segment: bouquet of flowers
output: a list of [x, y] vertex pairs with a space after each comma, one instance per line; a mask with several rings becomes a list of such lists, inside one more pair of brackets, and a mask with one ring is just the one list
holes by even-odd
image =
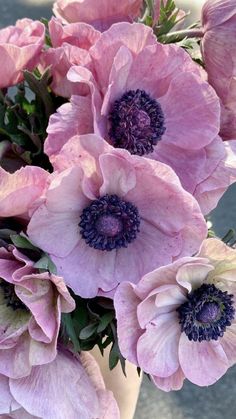
[[54, 17], [49, 21], [18, 20], [15, 25], [0, 30], [0, 273], [0, 416], [5, 418], [80, 419], [118, 419], [119, 410], [112, 392], [106, 389], [99, 367], [90, 352], [96, 345], [102, 354], [109, 349], [109, 369], [124, 367], [127, 360], [148, 375], [156, 387], [165, 391], [181, 389], [185, 378], [199, 386], [208, 386], [219, 380], [236, 361], [236, 249], [233, 229], [221, 240], [208, 227], [209, 215], [227, 189], [236, 179], [236, 0], [207, 0], [203, 8], [201, 21], [186, 28], [185, 13], [177, 8], [173, 0], [57, 0], [53, 7]]

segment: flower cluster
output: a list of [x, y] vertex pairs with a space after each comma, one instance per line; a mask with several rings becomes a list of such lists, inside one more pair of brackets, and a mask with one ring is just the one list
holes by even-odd
[[12, 418], [31, 417], [46, 418], [119, 419], [119, 411], [113, 394], [106, 389], [98, 366], [89, 352], [96, 344], [102, 352], [111, 343], [110, 368], [121, 362], [123, 369], [125, 358], [151, 376], [155, 385], [165, 391], [181, 389], [185, 378], [200, 386], [213, 385], [236, 361], [235, 309], [236, 252], [234, 240], [226, 244], [217, 238], [207, 238], [207, 224], [205, 219], [231, 184], [236, 181], [236, 64], [235, 35], [236, 8], [234, 0], [208, 0], [202, 9], [202, 27], [182, 29], [185, 13], [176, 8], [174, 1], [110, 0], [57, 0], [53, 7], [54, 17], [49, 21], [19, 20], [16, 25], [0, 30], [1, 71], [0, 86], [0, 391], [0, 416]]

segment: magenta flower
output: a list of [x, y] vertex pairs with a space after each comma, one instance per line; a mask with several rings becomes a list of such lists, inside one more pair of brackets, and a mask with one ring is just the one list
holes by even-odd
[[29, 216], [29, 211], [33, 209], [37, 202], [43, 194], [46, 187], [49, 174], [44, 170], [38, 167], [26, 166], [11, 174], [0, 168], [0, 217]]
[[54, 360], [57, 353], [57, 340], [60, 326], [61, 312], [70, 312], [75, 308], [75, 304], [66, 287], [62, 278], [48, 273], [38, 273], [38, 270], [34, 268], [34, 263], [12, 246], [8, 249], [0, 248], [0, 337], [0, 374], [13, 378], [20, 378], [26, 376], [31, 372], [32, 366], [45, 364]]
[[52, 44], [52, 48], [47, 49], [41, 56], [40, 68], [42, 71], [49, 67], [53, 78], [52, 80], [51, 87], [55, 94], [65, 97], [69, 97], [73, 94], [83, 94], [87, 92], [88, 88], [79, 87], [69, 81], [66, 76], [68, 71], [72, 65], [88, 65], [91, 60], [89, 53], [89, 50], [94, 43], [99, 39], [100, 33], [91, 26], [85, 23], [78, 23], [62, 25], [60, 21], [55, 18], [52, 18], [49, 23], [49, 33]]
[[223, 139], [230, 140], [236, 138], [236, 47], [235, 43], [236, 33], [236, 5], [235, 0], [208, 0], [204, 5], [202, 11], [202, 20], [204, 32], [204, 36], [202, 40], [202, 50], [209, 83], [213, 86], [221, 100], [222, 108], [221, 134]]
[[207, 239], [203, 243], [199, 253], [196, 257], [180, 259], [172, 264], [157, 269], [143, 277], [136, 286], [127, 282], [122, 283], [118, 288], [115, 295], [115, 306], [118, 325], [118, 336], [120, 349], [124, 357], [138, 365], [146, 372], [150, 374], [156, 386], [166, 391], [180, 389], [185, 378], [200, 386], [206, 386], [215, 383], [236, 361], [235, 351], [236, 343], [235, 299], [236, 291], [235, 279], [236, 273], [236, 250], [231, 249], [217, 239]]
[[182, 255], [193, 254], [198, 248], [206, 233], [206, 226], [198, 205], [191, 195], [183, 190], [178, 178], [170, 168], [164, 164], [137, 156], [133, 156], [125, 150], [115, 149], [96, 135], [86, 135], [79, 137], [74, 137], [65, 146], [64, 153], [59, 157], [61, 173], [52, 175], [51, 183], [45, 196], [45, 202], [34, 212], [28, 227], [28, 234], [33, 243], [49, 253], [57, 267], [58, 273], [64, 277], [66, 284], [83, 297], [95, 297], [100, 289], [107, 292], [115, 288], [117, 284], [128, 278], [132, 282], [137, 282], [143, 274]]
[[[175, 45], [163, 45], [157, 43], [150, 28], [140, 24], [119, 23], [112, 26], [108, 31], [104, 32], [96, 43], [90, 50], [92, 61], [89, 66], [74, 66], [69, 71], [67, 77], [77, 88], [87, 86], [91, 93], [86, 96], [72, 96], [71, 103], [64, 104], [50, 119], [47, 131], [48, 137], [45, 143], [45, 150], [54, 165], [55, 156], [72, 135], [95, 132], [103, 137], [114, 147], [123, 148], [133, 154], [140, 155], [163, 162], [171, 166], [179, 177], [184, 188], [198, 199], [203, 212], [207, 213], [212, 210], [223, 193], [235, 179], [236, 158], [233, 163], [228, 161], [226, 147], [218, 136], [220, 124], [220, 109], [219, 100], [211, 87], [202, 77], [202, 72], [185, 51]], [[216, 187], [219, 180], [220, 186]]]
[[57, 18], [61, 20], [64, 23], [84, 22], [93, 26], [100, 31], [106, 31], [113, 23], [125, 21], [131, 22], [136, 18], [140, 16], [143, 0], [122, 0], [118, 1], [114, 0], [57, 0], [54, 4], [53, 11]]
[[41, 22], [28, 19], [22, 19], [17, 21], [15, 26], [10, 26], [0, 30], [0, 65], [1, 69], [0, 88], [8, 87], [16, 84], [23, 79], [23, 75], [22, 71], [26, 69], [31, 70], [38, 64], [41, 51], [44, 44], [45, 28]]
[[106, 390], [99, 368], [92, 356], [87, 353], [82, 353], [80, 357], [73, 356], [69, 351], [59, 350], [56, 358], [50, 364], [34, 367], [29, 376], [19, 379], [8, 378], [0, 374], [0, 391], [1, 395], [0, 408], [0, 417], [16, 419], [22, 418], [27, 419], [39, 418], [44, 419], [50, 419], [54, 418], [61, 419], [67, 418], [100, 419], [119, 419], [119, 411], [115, 400], [111, 391]]

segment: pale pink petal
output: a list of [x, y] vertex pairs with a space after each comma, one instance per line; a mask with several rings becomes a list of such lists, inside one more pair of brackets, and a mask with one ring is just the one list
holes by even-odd
[[[189, 257], [184, 257], [168, 265], [163, 266], [148, 273], [140, 280], [136, 287], [136, 292], [140, 299], [145, 299], [152, 291], [154, 289], [163, 285], [176, 284], [176, 274], [179, 268], [186, 263], [190, 262], [195, 264], [195, 258]], [[197, 258], [196, 262], [208, 263], [208, 259], [203, 259]]]
[[63, 213], [53, 213], [47, 210], [46, 206], [44, 205], [34, 212], [34, 214], [28, 226], [27, 232], [30, 239], [35, 245], [41, 248], [46, 252], [52, 253], [53, 255], [64, 256], [64, 257], [70, 253], [76, 245], [80, 239], [79, 226], [78, 226], [80, 214], [76, 211], [70, 211]]
[[[32, 241], [43, 250], [58, 256], [65, 256], [69, 254], [80, 240], [79, 226], [80, 216], [83, 208], [87, 206], [90, 201], [84, 194], [82, 190], [82, 184], [83, 174], [80, 167], [74, 167], [54, 177], [46, 195], [46, 203], [39, 207], [34, 213], [29, 223], [27, 232]], [[63, 240], [60, 239], [63, 235]]]
[[221, 344], [227, 357], [229, 362], [229, 366], [235, 365], [236, 361], [236, 325], [235, 320], [231, 325], [231, 326], [227, 328], [221, 340]]
[[186, 335], [182, 332], [179, 345], [179, 357], [180, 365], [187, 379], [198, 386], [207, 386], [213, 384], [225, 374], [230, 365], [225, 352], [222, 347], [220, 341], [206, 341], [198, 342], [190, 341]]
[[53, 16], [49, 22], [49, 31], [52, 44], [53, 48], [57, 48], [61, 46], [65, 42], [83, 49], [88, 50], [99, 39], [101, 35], [99, 31], [95, 30], [91, 25], [85, 23], [79, 22], [74, 23], [66, 25], [62, 25], [60, 21]]
[[15, 401], [10, 392], [9, 384], [9, 380], [6, 376], [2, 375], [0, 375], [0, 413], [1, 417], [5, 414], [9, 413], [19, 408], [19, 404]]
[[175, 373], [168, 377], [164, 378], [156, 376], [151, 376], [151, 378], [154, 384], [160, 389], [167, 392], [172, 391], [180, 390], [182, 388], [184, 381], [185, 377], [180, 367]]
[[142, 49], [136, 57], [134, 57], [133, 64], [128, 75], [127, 86], [127, 90], [134, 89], [142, 89], [149, 93], [153, 97], [157, 99], [166, 94], [172, 79], [174, 78], [179, 71], [180, 66], [185, 73], [188, 71], [197, 75], [200, 75], [199, 67], [193, 62], [188, 53], [176, 45], [172, 44], [163, 46], [160, 42], [153, 45], [149, 45]]
[[[79, 88], [84, 86], [87, 87], [91, 97], [91, 106], [90, 106], [93, 117], [93, 130], [96, 134], [101, 135], [104, 131], [105, 120], [102, 117], [100, 111], [102, 105], [102, 101], [101, 94], [99, 87], [96, 82], [95, 78], [92, 72], [88, 69], [80, 65], [75, 66], [71, 66], [70, 70], [68, 71], [67, 76], [68, 80], [74, 83]], [[85, 132], [77, 132], [77, 134], [82, 134]]]
[[170, 284], [168, 285], [161, 285], [150, 293], [147, 298], [142, 301], [138, 306], [137, 310], [137, 314], [140, 326], [144, 329], [148, 324], [150, 322], [154, 321], [159, 315], [164, 314], [175, 311], [180, 305], [187, 301], [186, 295], [182, 289], [178, 285]]
[[142, 331], [138, 322], [137, 313], [137, 308], [140, 301], [136, 295], [132, 284], [124, 282], [118, 287], [114, 297], [114, 304], [116, 312], [117, 324], [117, 328], [119, 347], [123, 356], [133, 363], [138, 365], [137, 354], [136, 345], [137, 347], [137, 342], [143, 331]]
[[157, 317], [154, 322], [151, 323], [147, 326], [146, 330], [139, 339], [137, 345], [137, 351], [138, 365], [146, 372], [152, 375], [163, 377], [168, 377], [177, 371], [179, 367], [178, 350], [180, 333], [180, 328], [178, 320], [178, 316], [176, 312], [164, 314]]
[[25, 166], [11, 175], [9, 173], [0, 168], [0, 217], [7, 217], [21, 215], [27, 213], [37, 199], [44, 193], [49, 175], [46, 171], [38, 167]]
[[157, 267], [170, 263], [175, 255], [177, 255], [182, 244], [181, 237], [178, 235], [169, 236], [163, 233], [152, 225], [141, 219], [140, 230], [134, 243], [130, 243], [127, 249], [119, 249], [117, 253], [116, 260], [115, 270], [114, 274], [117, 282], [128, 281], [135, 283], [139, 282], [143, 275], [151, 271]]
[[[130, 49], [131, 52], [136, 55], [146, 46], [155, 44], [156, 40], [151, 29], [144, 25], [135, 23], [131, 25], [127, 23], [119, 23], [114, 25], [108, 30], [102, 34], [101, 38], [97, 42], [90, 50], [94, 62], [94, 66], [96, 69], [97, 77], [101, 86], [108, 86], [109, 74], [115, 56], [121, 46], [125, 46]], [[104, 54], [106, 54], [106, 64], [104, 67]], [[109, 50], [109, 54], [105, 53]]]
[[[103, 179], [103, 183], [100, 189], [101, 196], [107, 194], [111, 195], [115, 194], [120, 197], [124, 197], [129, 191], [135, 188], [137, 180], [136, 179], [136, 174], [135, 167], [132, 166], [129, 161], [122, 157], [122, 155], [108, 154], [101, 155], [99, 160]], [[128, 152], [124, 150], [123, 152], [125, 157], [128, 155]]]
[[117, 280], [115, 275], [116, 271], [115, 263], [116, 259], [116, 251], [108, 252], [104, 252], [89, 247], [82, 238], [79, 243], [68, 256], [59, 257], [51, 255], [52, 259], [56, 266], [58, 274], [63, 276], [67, 285], [78, 295], [84, 298], [92, 298], [96, 296], [98, 292], [98, 288], [101, 288], [105, 291], [109, 291], [117, 286]]
[[45, 28], [41, 22], [28, 19], [22, 19], [17, 21], [15, 26], [10, 26], [1, 30], [0, 31], [0, 66], [5, 69], [1, 73], [0, 88], [5, 88], [13, 85], [23, 80], [23, 70], [27, 69], [32, 70], [37, 65], [44, 42]]
[[[159, 99], [165, 118], [166, 131], [163, 136], [162, 141], [170, 142], [184, 148], [199, 149], [207, 145], [215, 138], [219, 131], [220, 104], [215, 92], [207, 82], [201, 80], [200, 77], [189, 72], [184, 72], [173, 78], [166, 94]], [[181, 91], [181, 100], [178, 99]], [[199, 136], [199, 130], [201, 126], [201, 133]]]
[[231, 262], [235, 260], [235, 250], [228, 246], [220, 240], [213, 238], [209, 238], [211, 239], [204, 240], [197, 256], [210, 259], [210, 263], [214, 264], [214, 262], [224, 261]]
[[88, 52], [82, 49], [72, 45], [65, 43], [63, 43], [61, 47], [47, 49], [41, 57], [39, 69], [42, 73], [50, 66], [50, 72], [52, 76], [52, 81], [50, 85], [51, 88], [55, 94], [63, 97], [68, 98], [72, 96], [70, 95], [80, 94], [84, 96], [88, 93], [88, 88], [85, 86], [76, 86], [67, 79], [67, 74], [69, 70], [72, 65], [89, 65], [91, 61], [90, 56]]
[[0, 350], [0, 373], [9, 377], [16, 378], [20, 378], [28, 375], [31, 370], [31, 366], [29, 362], [29, 353], [30, 341], [26, 333], [25, 335], [24, 333], [18, 341], [17, 345], [11, 348], [4, 350]]
[[19, 268], [19, 261], [18, 261], [12, 256], [12, 252], [11, 252], [4, 248], [0, 248], [0, 274], [3, 279], [11, 283], [13, 282], [13, 275], [15, 271]]
[[108, 0], [83, 0], [79, 1], [71, 0], [58, 0], [54, 3], [53, 10], [54, 14], [64, 23], [69, 22], [85, 22], [92, 25], [101, 31], [107, 30], [113, 23], [121, 21], [131, 21], [140, 15], [142, 4], [142, 0], [121, 0], [118, 2], [112, 2]]
[[207, 281], [207, 277], [210, 272], [214, 270], [214, 266], [208, 263], [197, 263], [197, 259], [195, 263], [187, 263], [181, 266], [178, 270], [176, 277], [176, 281], [183, 287], [187, 289], [188, 293], [195, 290], [195, 289], [200, 287], [203, 283]]
[[93, 385], [96, 390], [99, 401], [99, 413], [96, 414], [99, 415], [99, 419], [119, 419], [120, 417], [118, 406], [112, 392], [105, 389], [105, 385], [99, 366], [95, 360], [90, 353], [86, 352], [82, 352], [80, 355], [80, 359], [82, 364], [86, 371]]
[[[196, 188], [194, 194], [195, 198], [197, 199], [202, 210], [204, 214], [209, 213], [218, 204], [219, 200], [230, 185], [236, 181], [236, 140], [232, 140], [228, 142], [223, 142], [222, 147], [224, 144], [224, 156], [219, 162], [217, 166], [208, 177], [199, 184]], [[212, 151], [210, 149], [209, 162], [211, 159]], [[212, 148], [216, 146], [215, 142], [212, 146]]]
[[44, 150], [47, 155], [53, 160], [53, 156], [58, 153], [66, 142], [73, 136], [77, 134], [85, 134], [93, 131], [92, 117], [91, 106], [91, 100], [89, 96], [83, 97], [72, 96], [71, 103], [67, 103], [58, 108], [57, 113], [51, 115], [47, 129], [48, 136], [45, 141]]
[[[99, 403], [98, 398], [90, 380], [80, 362], [80, 361], [68, 353], [59, 352], [55, 360], [51, 364], [33, 368], [31, 373], [28, 377], [18, 380], [10, 380], [10, 388], [11, 392], [18, 403], [27, 410], [30, 414], [48, 419], [55, 417], [58, 419], [64, 419], [65, 417], [89, 419], [96, 417], [99, 407]], [[61, 394], [64, 397], [57, 397]]]

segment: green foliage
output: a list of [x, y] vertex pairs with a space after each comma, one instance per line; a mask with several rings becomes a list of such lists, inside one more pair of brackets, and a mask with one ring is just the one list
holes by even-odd
[[121, 354], [119, 349], [116, 328], [115, 312], [112, 300], [100, 297], [97, 297], [93, 299], [83, 299], [75, 295], [72, 295], [76, 302], [76, 307], [75, 311], [69, 314], [64, 314], [62, 319], [61, 336], [65, 343], [72, 343], [75, 352], [82, 351], [91, 350], [94, 346], [98, 345], [101, 353], [103, 354], [105, 348], [111, 345], [109, 357], [109, 366], [112, 370], [120, 360], [123, 372], [125, 373], [125, 361]]
[[56, 266], [55, 265], [47, 254], [44, 253], [40, 259], [34, 264], [34, 267], [38, 269], [42, 272], [48, 271], [49, 272], [53, 274], [56, 274], [57, 272]]
[[34, 72], [24, 71], [25, 81], [19, 84], [15, 95], [10, 97], [6, 90], [0, 92], [0, 143], [8, 141], [11, 146], [7, 152], [11, 154], [11, 159], [16, 158], [24, 164], [31, 164], [40, 166], [51, 172], [52, 169], [47, 156], [43, 152], [43, 144], [47, 135], [46, 130], [50, 115], [55, 112], [57, 101], [51, 92], [49, 87], [51, 82], [50, 70], [48, 69], [41, 75], [37, 69]]

